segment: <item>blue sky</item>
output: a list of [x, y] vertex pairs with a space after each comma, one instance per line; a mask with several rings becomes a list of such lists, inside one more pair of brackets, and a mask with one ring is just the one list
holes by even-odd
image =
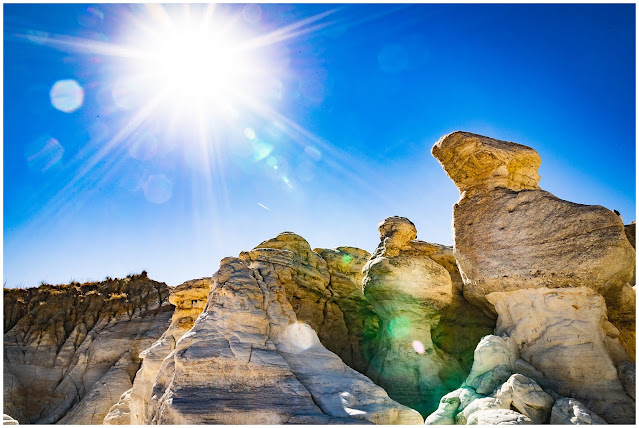
[[441, 135], [460, 129], [532, 146], [542, 155], [541, 187], [566, 200], [620, 210], [626, 224], [635, 219], [635, 4], [487, 5], [472, 4], [356, 5], [226, 5], [207, 10], [206, 6], [4, 4], [4, 145], [3, 276], [7, 287], [120, 277], [146, 269], [150, 277], [173, 285], [216, 272], [220, 258], [234, 256], [287, 229], [303, 236], [315, 247], [357, 246], [372, 252], [378, 242], [377, 223], [389, 215], [405, 215], [417, 225], [419, 239], [451, 245], [451, 208], [460, 195], [429, 151]]

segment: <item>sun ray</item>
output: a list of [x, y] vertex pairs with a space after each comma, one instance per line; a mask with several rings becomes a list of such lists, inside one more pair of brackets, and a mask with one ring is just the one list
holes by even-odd
[[326, 25], [321, 25], [308, 28], [303, 30], [295, 31], [305, 26], [313, 23], [331, 15], [337, 12], [340, 8], [334, 8], [329, 10], [298, 21], [294, 23], [273, 31], [265, 35], [256, 37], [238, 46], [238, 49], [247, 50], [257, 49], [262, 47], [279, 43], [326, 27]]

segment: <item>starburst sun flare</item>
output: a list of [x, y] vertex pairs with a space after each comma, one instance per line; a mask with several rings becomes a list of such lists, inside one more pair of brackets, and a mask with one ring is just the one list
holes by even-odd
[[[170, 115], [192, 116], [198, 118], [219, 119], [219, 116], [247, 108], [247, 103], [262, 103], [272, 87], [284, 71], [277, 59], [268, 57], [278, 49], [264, 49], [264, 43], [255, 43], [247, 29], [242, 27], [238, 18], [215, 12], [215, 5], [207, 5], [204, 11], [186, 6], [170, 14], [163, 5], [146, 5], [144, 17], [135, 19], [135, 27], [125, 35], [125, 49], [129, 52], [121, 58], [123, 67], [114, 91], [125, 96], [131, 105], [140, 105], [141, 101], [154, 105], [153, 111], [157, 116], [158, 110], [164, 110]], [[273, 46], [272, 40], [266, 40], [268, 45]]]

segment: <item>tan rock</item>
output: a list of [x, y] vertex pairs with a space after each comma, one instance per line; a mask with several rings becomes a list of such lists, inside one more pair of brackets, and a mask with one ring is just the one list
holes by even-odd
[[[614, 366], [625, 359], [631, 335], [625, 332], [626, 351], [619, 341], [620, 331], [606, 320], [606, 307], [600, 294], [620, 309], [624, 286], [632, 277], [635, 265], [635, 253], [625, 234], [621, 217], [603, 207], [580, 205], [562, 200], [538, 188], [538, 154], [528, 147], [461, 132], [442, 137], [433, 148], [433, 153], [461, 191], [460, 201], [454, 206], [454, 252], [464, 284], [463, 293], [470, 300], [498, 313], [496, 333], [513, 337], [523, 360], [533, 368], [530, 372], [542, 372], [544, 377], [534, 380], [564, 395], [574, 394], [610, 422], [634, 423], [634, 401], [623, 391]], [[618, 323], [627, 319], [621, 314], [629, 311], [613, 308], [611, 313]]]
[[550, 395], [545, 392], [535, 381], [520, 374], [513, 374], [492, 396], [499, 400], [506, 405], [508, 409], [512, 408], [522, 414], [528, 417], [535, 424], [542, 424], [547, 422], [550, 416], [554, 401]]
[[483, 296], [494, 291], [507, 291], [525, 288], [550, 288], [587, 286], [603, 294], [614, 288], [620, 288], [631, 279], [635, 261], [635, 253], [625, 236], [620, 218], [612, 212], [602, 207], [575, 204], [564, 201], [543, 190], [527, 190], [516, 192], [501, 187], [488, 192], [462, 198], [454, 207], [455, 253], [464, 283], [464, 295], [472, 301], [484, 302]]
[[137, 368], [137, 364], [133, 363], [132, 355], [127, 351], [114, 366], [110, 369], [94, 384], [81, 401], [61, 418], [58, 424], [83, 425], [101, 425], [113, 404], [118, 401], [117, 397], [121, 396], [122, 392], [130, 389], [132, 385], [131, 378], [131, 367]]
[[629, 224], [624, 226], [624, 231], [626, 235], [627, 238], [631, 244], [633, 248], [636, 248], [636, 221], [633, 221]]
[[625, 350], [627, 358], [631, 361], [635, 363], [636, 347], [636, 293], [634, 288], [630, 284], [626, 284], [621, 287], [610, 288], [604, 296], [606, 301], [608, 319], [619, 331], [619, 339]]
[[305, 239], [291, 232], [283, 232], [276, 237], [263, 242], [254, 249], [240, 254], [240, 258], [249, 261], [262, 261], [274, 264], [278, 276], [285, 289], [287, 298], [294, 310], [298, 320], [308, 323], [317, 333], [322, 343], [326, 348], [335, 353], [348, 365], [361, 372], [365, 372], [371, 360], [373, 351], [376, 347], [374, 341], [378, 328], [378, 318], [371, 306], [364, 298], [361, 285], [362, 275], [361, 270], [369, 254], [363, 250], [351, 247], [340, 247], [334, 250], [320, 249], [313, 251]]
[[439, 160], [447, 174], [455, 183], [462, 193], [471, 190], [501, 187], [517, 191], [525, 189], [537, 189], [540, 178], [537, 171], [541, 163], [541, 159], [536, 151], [528, 147], [518, 144], [494, 139], [466, 132], [457, 131], [443, 136], [432, 148], [432, 155]]
[[72, 284], [60, 286], [44, 285], [38, 288], [19, 290], [4, 290], [5, 313], [11, 314], [9, 319], [5, 318], [5, 327], [11, 328], [4, 334], [4, 367], [5, 389], [5, 410], [17, 409], [26, 423], [53, 424], [65, 417], [78, 423], [90, 423], [117, 402], [119, 396], [127, 389], [140, 364], [137, 354], [154, 342], [166, 329], [172, 310], [167, 301], [169, 290], [166, 284], [150, 280], [144, 273], [117, 280], [108, 280], [100, 283]]
[[119, 401], [110, 408], [108, 412], [103, 421], [104, 425], [131, 425], [130, 403], [131, 393], [131, 388], [123, 393], [120, 397]]
[[[164, 333], [152, 346], [140, 353], [139, 357], [142, 359], [142, 364], [136, 375], [128, 401], [130, 408], [128, 412], [124, 410], [124, 402], [114, 409], [117, 413], [130, 420], [132, 424], [143, 424], [150, 418], [148, 405], [155, 380], [163, 360], [174, 350], [177, 342], [193, 325], [195, 321], [205, 307], [210, 288], [211, 277], [205, 277], [184, 282], [176, 287], [169, 296], [169, 301], [175, 308], [169, 327]], [[121, 424], [124, 422], [118, 422], [115, 414], [109, 416], [110, 424]]]
[[474, 353], [473, 366], [463, 385], [471, 388], [480, 394], [486, 395], [491, 393], [509, 378], [513, 372], [515, 362], [517, 358], [517, 349], [515, 341], [507, 336], [502, 337], [493, 335], [489, 335], [481, 339]]
[[[328, 301], [335, 304], [341, 313], [347, 332], [348, 344], [334, 345], [342, 343], [345, 337], [340, 336], [341, 328], [327, 328], [327, 322], [321, 327], [322, 343], [330, 350], [334, 352], [349, 366], [362, 373], [366, 372], [373, 357], [376, 352], [378, 344], [376, 338], [379, 326], [379, 319], [369, 302], [365, 298], [362, 286], [363, 275], [362, 270], [370, 255], [367, 251], [352, 247], [339, 247], [334, 249], [317, 249], [313, 250], [326, 260], [330, 276], [330, 281], [327, 287], [331, 296]], [[339, 314], [334, 319], [340, 320]], [[334, 305], [327, 305], [332, 309]]]
[[385, 389], [392, 398], [427, 415], [436, 409], [439, 398], [459, 385], [465, 374], [457, 361], [437, 348], [431, 337], [431, 329], [439, 323], [441, 309], [452, 303], [452, 283], [448, 271], [426, 255], [433, 252], [431, 247], [414, 240], [416, 234], [414, 226], [409, 220], [401, 217], [390, 217], [379, 224], [382, 240], [364, 269], [363, 287], [366, 298], [380, 318], [380, 347], [367, 372], [367, 376]]
[[292, 260], [283, 249], [264, 260], [262, 251], [249, 263], [237, 258], [225, 258], [215, 275], [205, 311], [196, 321], [192, 329], [179, 340], [175, 349], [163, 362], [153, 390], [151, 419], [146, 423], [192, 424], [196, 423], [255, 424], [310, 423], [318, 424], [366, 421], [385, 424], [423, 422], [418, 413], [390, 400], [384, 391], [362, 375], [349, 368], [334, 354], [325, 349], [310, 326], [298, 322], [278, 272], [282, 267], [289, 268]]
[[19, 425], [19, 422], [10, 416], [6, 414], [3, 414], [3, 419], [2, 424], [5, 425]]
[[481, 338], [494, 332], [496, 321], [494, 314], [480, 306], [470, 303], [463, 295], [463, 282], [454, 256], [452, 247], [415, 240], [413, 244], [419, 244], [426, 254], [437, 263], [441, 265], [449, 272], [453, 285], [452, 300], [450, 304], [442, 309], [440, 321], [431, 331], [433, 341], [441, 350], [457, 359], [466, 373], [470, 372], [473, 362], [473, 354]]
[[478, 412], [484, 411], [502, 409], [500, 410], [510, 409], [510, 405], [498, 399], [493, 397], [482, 397], [474, 400], [456, 415], [456, 425], [464, 425], [469, 424], [469, 419], [471, 419], [472, 415]]
[[447, 394], [443, 397], [441, 399], [437, 410], [428, 416], [425, 421], [425, 425], [455, 425], [455, 417], [458, 412], [461, 401], [459, 397], [462, 389], [457, 389]]
[[582, 205], [565, 201], [537, 188], [539, 157], [534, 150], [525, 146], [462, 132], [456, 132], [442, 137], [435, 145], [432, 152], [461, 191], [463, 195], [454, 208], [455, 254], [464, 283], [464, 293], [469, 299], [483, 301], [482, 297], [492, 291], [505, 291], [522, 288], [589, 286], [602, 294], [612, 287], [621, 287], [631, 279], [635, 261], [635, 254], [625, 235], [621, 218], [603, 207]]

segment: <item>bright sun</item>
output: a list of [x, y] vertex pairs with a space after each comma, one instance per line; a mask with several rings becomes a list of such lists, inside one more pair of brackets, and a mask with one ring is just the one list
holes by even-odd
[[165, 39], [150, 40], [146, 50], [148, 53], [139, 59], [137, 66], [140, 75], [145, 76], [146, 84], [152, 86], [154, 90], [164, 92], [168, 98], [189, 103], [200, 103], [205, 99], [216, 98], [227, 99], [251, 86], [251, 72], [255, 70], [256, 64], [252, 63], [247, 55], [243, 55], [230, 36], [226, 34], [216, 34], [210, 31], [194, 31], [188, 28], [177, 28]]
[[173, 115], [190, 115], [195, 114], [199, 117], [216, 117], [221, 112], [236, 111], [245, 108], [247, 103], [259, 102], [265, 93], [265, 88], [272, 87], [276, 77], [272, 72], [274, 68], [263, 54], [263, 45], [244, 32], [233, 18], [216, 13], [210, 8], [197, 15], [187, 8], [182, 9], [182, 14], [173, 13], [169, 15], [163, 6], [157, 5], [148, 5], [150, 18], [145, 22], [138, 22], [137, 29], [129, 34], [128, 48], [133, 52], [126, 60], [128, 68], [119, 82], [125, 89], [116, 88], [116, 92], [128, 94], [140, 104], [142, 99], [157, 112], [163, 110]]

